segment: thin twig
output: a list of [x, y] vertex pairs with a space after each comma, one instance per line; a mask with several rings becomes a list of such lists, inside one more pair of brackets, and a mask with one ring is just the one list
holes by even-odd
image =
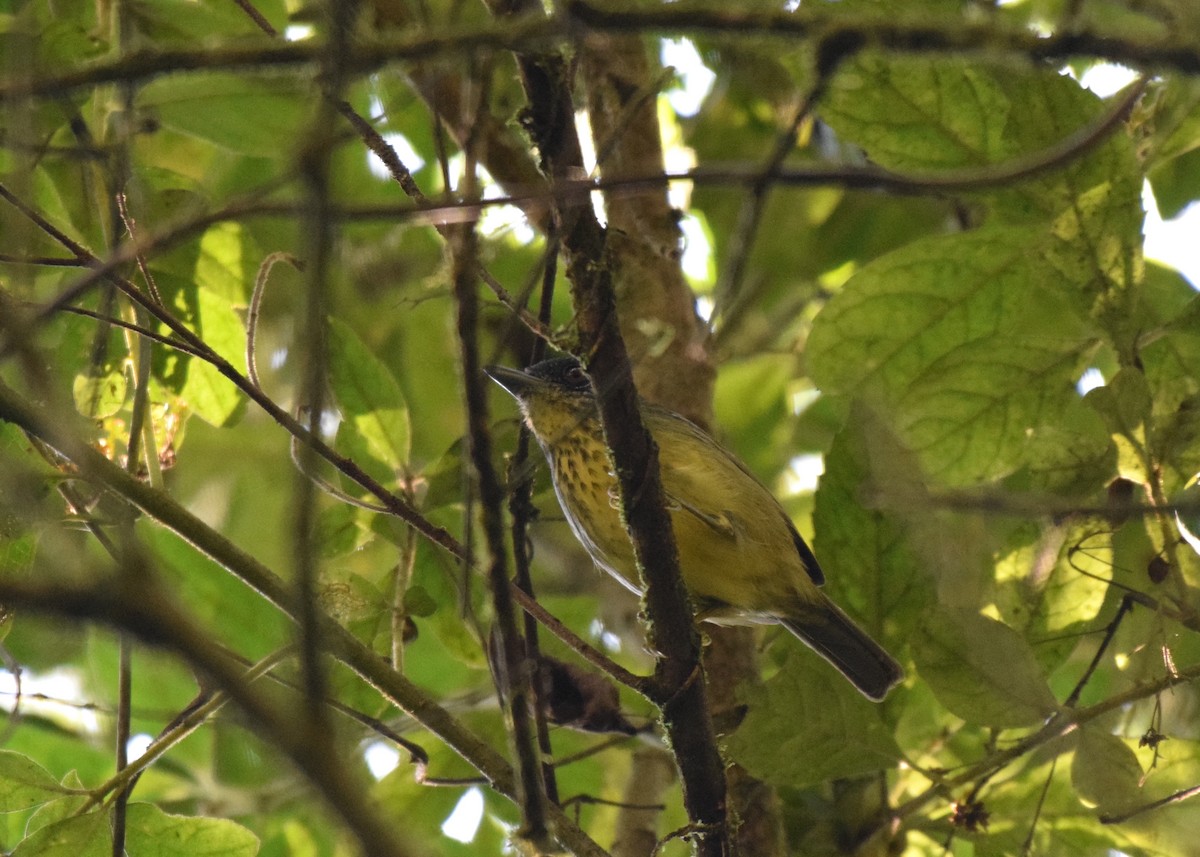
[[298, 271], [304, 272], [304, 264], [290, 253], [280, 251], [269, 254], [260, 262], [247, 313], [247, 339], [246, 348], [247, 376], [252, 384], [261, 389], [261, 382], [257, 367], [257, 337], [261, 306], [269, 276], [274, 266], [281, 261], [286, 261]]
[[1177, 791], [1161, 799], [1145, 804], [1123, 813], [1115, 814], [1100, 814], [1099, 821], [1103, 824], [1118, 824], [1123, 823], [1141, 814], [1200, 795], [1200, 785], [1198, 785]]
[[817, 71], [817, 80], [800, 100], [788, 125], [777, 137], [758, 177], [749, 187], [739, 210], [737, 222], [730, 237], [726, 261], [716, 284], [714, 302], [723, 315], [738, 295], [769, 193], [778, 172], [787, 156], [795, 147], [800, 129], [827, 88], [833, 68], [820, 67]]
[[[494, 608], [496, 645], [492, 661], [501, 698], [506, 710], [512, 744], [517, 758], [518, 793], [523, 816], [519, 836], [543, 851], [555, 848], [546, 823], [546, 796], [543, 773], [530, 704], [532, 670], [523, 639], [518, 631], [508, 576], [502, 511], [505, 493], [491, 463], [491, 443], [487, 405], [477, 338], [478, 308], [477, 281], [474, 275], [478, 267], [477, 238], [473, 225], [464, 226], [451, 244], [454, 270], [453, 279], [457, 310], [457, 328], [463, 365], [470, 456], [481, 505], [484, 534], [488, 550], [487, 579]], [[463, 182], [467, 194], [474, 193], [474, 160], [469, 149]]]

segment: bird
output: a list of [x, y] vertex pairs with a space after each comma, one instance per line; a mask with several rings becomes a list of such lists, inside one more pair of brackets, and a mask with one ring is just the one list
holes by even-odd
[[[700, 620], [721, 624], [780, 624], [841, 672], [866, 698], [879, 702], [905, 676], [899, 663], [820, 590], [826, 579], [817, 559], [775, 497], [742, 462], [691, 421], [673, 411], [642, 401], [640, 405], [644, 423], [658, 446], [661, 480], [678, 550], [680, 572]], [[622, 521], [616, 476], [608, 457], [592, 382], [578, 359], [568, 356], [545, 360], [523, 370], [500, 366], [485, 367], [487, 375], [516, 399], [523, 418], [548, 460], [555, 492], [571, 530], [597, 565], [636, 594], [642, 591], [631, 542]]]

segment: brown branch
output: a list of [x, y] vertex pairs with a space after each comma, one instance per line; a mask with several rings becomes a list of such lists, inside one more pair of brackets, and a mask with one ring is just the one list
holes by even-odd
[[[1079, 28], [1042, 35], [1020, 26], [997, 25], [994, 20], [899, 19], [874, 15], [849, 15], [836, 8], [803, 6], [792, 12], [759, 11], [681, 3], [652, 8], [622, 9], [594, 6], [584, 0], [566, 0], [561, 17], [526, 16], [450, 30], [401, 34], [357, 42], [346, 67], [350, 74], [369, 73], [390, 62], [466, 54], [483, 49], [529, 51], [555, 44], [584, 28], [613, 33], [722, 33], [785, 39], [837, 37], [884, 49], [907, 53], [981, 53], [995, 57], [1021, 57], [1036, 61], [1063, 61], [1085, 56], [1151, 71], [1173, 69], [1191, 74], [1200, 73], [1200, 46], [1185, 31], [1169, 31], [1160, 38], [1142, 40]], [[0, 101], [63, 94], [77, 88], [124, 81], [141, 81], [164, 74], [198, 70], [259, 69], [292, 66], [314, 66], [328, 48], [321, 39], [298, 42], [216, 44], [202, 48], [136, 49], [59, 74], [10, 78], [0, 83]]]
[[[508, 466], [510, 530], [514, 564], [513, 588], [536, 604], [531, 571], [532, 551], [528, 533], [528, 523], [536, 511], [532, 504], [533, 484], [532, 472], [526, 469], [532, 444], [532, 431], [522, 422], [519, 430], [516, 450]], [[545, 760], [543, 764], [543, 781], [548, 801], [559, 802], [556, 768], [548, 761], [554, 757], [547, 714], [550, 702], [540, 681], [533, 681], [531, 688], [533, 710], [539, 748]], [[550, 323], [558, 259], [559, 243], [551, 225], [549, 230], [541, 270], [541, 283], [538, 321], [546, 326]], [[537, 617], [525, 610], [523, 632], [528, 662], [535, 665], [542, 663]], [[534, 337], [528, 359], [529, 366], [540, 362], [545, 355], [546, 340]], [[514, 481], [513, 476], [520, 473], [524, 475]]]
[[[730, 845], [726, 819], [724, 765], [717, 750], [699, 658], [700, 650], [691, 607], [680, 576], [670, 519], [665, 509], [656, 448], [641, 419], [630, 364], [618, 324], [613, 283], [614, 256], [608, 252], [606, 237], [585, 199], [570, 205], [555, 205], [553, 216], [566, 258], [582, 351], [597, 391], [601, 422], [616, 472], [622, 506], [646, 593], [644, 600], [648, 620], [647, 643], [656, 656], [656, 684], [665, 727], [681, 773], [684, 805], [697, 830], [697, 852], [704, 857], [728, 854]], [[566, 64], [558, 54], [519, 53], [516, 57], [527, 99], [526, 127], [538, 148], [543, 170], [554, 185], [583, 167]], [[491, 6], [496, 14], [511, 15], [513, 8], [497, 1]]]
[[[299, 361], [299, 399], [307, 410], [306, 428], [310, 437], [317, 437], [326, 403], [328, 355], [327, 328], [336, 236], [330, 212], [333, 111], [327, 98], [317, 102], [299, 150], [298, 171], [304, 193], [304, 212], [300, 224], [306, 255]], [[327, 680], [321, 657], [322, 649], [318, 583], [321, 547], [318, 531], [317, 486], [305, 475], [315, 463], [318, 453], [307, 443], [295, 451], [300, 466], [293, 482], [292, 516], [293, 582], [304, 708], [300, 724], [308, 734], [313, 754], [334, 753], [325, 699]], [[329, 37], [320, 61], [319, 85], [336, 100], [349, 80], [345, 64], [351, 53], [352, 34], [361, 4], [355, 0], [328, 0], [318, 11]]]
[[[555, 849], [548, 833], [545, 814], [546, 794], [542, 777], [542, 762], [532, 717], [531, 698], [532, 667], [517, 625], [508, 575], [503, 516], [504, 490], [492, 465], [491, 442], [487, 403], [477, 339], [478, 305], [476, 270], [478, 266], [477, 237], [473, 226], [463, 226], [452, 243], [454, 292], [457, 306], [457, 326], [463, 365], [470, 456], [481, 503], [484, 532], [489, 555], [486, 575], [495, 613], [493, 663], [502, 704], [505, 708], [517, 764], [518, 801], [522, 811], [522, 824], [517, 836], [533, 844], [539, 852]], [[474, 172], [473, 160], [468, 157], [467, 174]]]
[[1093, 57], [1147, 70], [1174, 69], [1192, 74], [1200, 72], [1200, 47], [1189, 33], [1169, 30], [1162, 38], [1141, 40], [1079, 28], [1067, 29], [1047, 34], [1018, 25], [1001, 25], [989, 17], [949, 19], [945, 16], [916, 17], [865, 13], [851, 15], [836, 7], [803, 5], [790, 12], [750, 9], [728, 4], [717, 6], [688, 2], [648, 7], [622, 8], [594, 5], [586, 0], [564, 0], [563, 11], [574, 21], [593, 29], [611, 32], [656, 33], [716, 33], [779, 38], [783, 40], [837, 38], [880, 49], [908, 53], [981, 53], [991, 56], [1015, 56], [1037, 61], [1064, 61], [1079, 57]]
[[513, 598], [526, 613], [534, 618], [552, 634], [583, 659], [615, 680], [638, 693], [647, 699], [653, 701], [653, 695], [656, 689], [649, 678], [633, 674], [609, 658], [589, 644], [538, 603], [533, 597], [514, 584], [513, 589]]
[[[0, 101], [68, 94], [78, 88], [125, 81], [139, 82], [165, 74], [192, 71], [243, 69], [265, 69], [293, 66], [316, 66], [329, 49], [324, 40], [320, 38], [294, 42], [212, 44], [203, 48], [150, 49], [137, 48], [123, 53], [119, 59], [104, 59], [61, 74], [10, 78], [0, 83]], [[560, 38], [567, 29], [563, 22], [544, 19], [522, 19], [503, 26], [487, 25], [413, 34], [409, 33], [371, 41], [359, 41], [345, 63], [348, 74], [365, 74], [395, 60], [416, 60], [489, 48], [499, 50], [542, 44]]]
[[1100, 814], [1099, 821], [1105, 825], [1123, 823], [1141, 814], [1200, 795], [1200, 785], [1198, 785], [1177, 791], [1163, 798], [1156, 800], [1119, 814]]

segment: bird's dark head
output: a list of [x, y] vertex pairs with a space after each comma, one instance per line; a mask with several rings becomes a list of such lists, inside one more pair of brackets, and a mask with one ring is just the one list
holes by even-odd
[[562, 436], [577, 427], [582, 420], [594, 416], [596, 405], [591, 381], [575, 357], [561, 357], [540, 362], [524, 370], [498, 366], [485, 367], [485, 372], [498, 384], [516, 398], [527, 421], [535, 433], [542, 439]]

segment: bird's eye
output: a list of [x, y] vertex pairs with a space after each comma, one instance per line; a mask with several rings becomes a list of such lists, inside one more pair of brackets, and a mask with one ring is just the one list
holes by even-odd
[[586, 377], [581, 367], [575, 366], [570, 369], [567, 374], [568, 380], [576, 384], [582, 384], [586, 382]]

